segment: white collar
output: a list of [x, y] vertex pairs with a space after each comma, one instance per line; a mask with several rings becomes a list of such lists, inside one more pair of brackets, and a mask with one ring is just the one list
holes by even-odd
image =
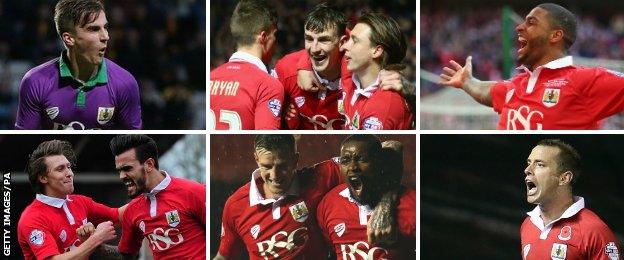
[[149, 195], [155, 195], [159, 192], [163, 190], [168, 187], [171, 182], [171, 178], [166, 171], [160, 171], [165, 174], [165, 178], [148, 193], [146, 194]]
[[68, 201], [72, 201], [67, 195], [65, 199], [56, 198], [41, 194], [36, 194], [36, 200], [37, 200], [45, 204], [56, 208], [60, 208]]
[[313, 71], [314, 73], [317, 78], [321, 84], [323, 84], [327, 89], [332, 91], [336, 90], [341, 89], [340, 83], [341, 79], [339, 76], [336, 80], [333, 81], [333, 82], [321, 77], [314, 69]]
[[256, 183], [256, 179], [260, 177], [260, 170], [256, 169], [252, 174], [250, 186], [249, 195], [250, 206], [254, 206], [258, 204], [266, 205], [281, 200], [286, 196], [291, 195], [295, 196], [299, 195], [299, 186], [298, 179], [296, 175], [293, 178], [291, 185], [286, 193], [282, 196], [276, 199], [267, 199], [263, 197], [258, 188]]
[[348, 187], [347, 187], [338, 194], [348, 199], [351, 203], [357, 204], [358, 208], [358, 217], [360, 224], [360, 225], [366, 226], [368, 222], [368, 216], [372, 214], [372, 208], [368, 205], [363, 205], [358, 202], [352, 197]]
[[574, 196], [574, 203], [564, 211], [562, 215], [558, 218], [545, 226], [543, 221], [541, 217], [542, 213], [541, 209], [540, 209], [539, 205], [535, 207], [532, 211], [526, 213], [530, 218], [531, 222], [541, 230], [549, 226], [551, 226], [559, 220], [569, 218], [577, 214], [581, 209], [585, 208], [584, 199], [583, 197]]
[[357, 100], [358, 96], [362, 95], [366, 97], [366, 98], [370, 98], [374, 92], [378, 89], [379, 81], [379, 74], [377, 77], [374, 83], [373, 83], [365, 88], [362, 88], [359, 79], [356, 75], [355, 72], [352, 76], [352, 80], [354, 83], [356, 87], [353, 95], [351, 98], [351, 105], [354, 105]]
[[250, 63], [256, 66], [263, 71], [267, 73], [268, 73], [266, 66], [259, 58], [253, 55], [243, 51], [238, 51], [233, 54], [232, 55], [229, 60], [230, 62], [235, 61], [242, 61]]
[[[554, 69], [565, 68], [563, 67], [573, 66], [573, 60], [572, 56], [566, 56], [549, 62], [541, 66], [539, 66], [533, 71], [535, 71], [542, 68]], [[524, 65], [522, 65], [516, 68], [517, 69], [523, 70], [530, 73], [532, 72]]]

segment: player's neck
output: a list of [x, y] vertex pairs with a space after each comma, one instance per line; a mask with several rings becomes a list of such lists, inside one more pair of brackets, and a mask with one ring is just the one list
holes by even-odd
[[555, 60], [562, 58], [566, 56], [566, 53], [562, 51], [553, 51], [549, 52], [545, 55], [537, 62], [532, 66], [526, 66], [532, 71], [536, 68], [544, 65]]
[[159, 170], [155, 169], [151, 174], [149, 174], [147, 178], [148, 178], [147, 184], [146, 186], [147, 192], [150, 192], [159, 184], [165, 179], [165, 177], [164, 173]]
[[545, 226], [549, 224], [553, 221], [561, 217], [564, 212], [575, 202], [573, 196], [563, 196], [565, 197], [555, 199], [547, 203], [543, 203], [539, 205], [541, 212], [542, 212], [541, 217], [543, 221]]
[[69, 61], [69, 67], [74, 78], [78, 79], [83, 82], [86, 82], [94, 76], [96, 75], [100, 64], [95, 65], [87, 62], [83, 60], [74, 52], [70, 50], [67, 53], [67, 57]]
[[357, 76], [360, 82], [360, 88], [365, 88], [373, 84], [377, 80], [380, 70], [380, 66], [375, 63], [371, 63], [370, 65], [355, 73]]
[[263, 54], [262, 48], [261, 46], [257, 44], [252, 44], [254, 45], [244, 46], [239, 46], [237, 50], [238, 51], [244, 52], [254, 56], [261, 60], [266, 66], [266, 62], [262, 59], [263, 57], [262, 52]]
[[321, 72], [316, 71], [320, 77], [331, 82], [332, 82], [339, 78], [341, 74], [340, 67], [339, 67], [335, 69], [326, 69], [325, 71]]

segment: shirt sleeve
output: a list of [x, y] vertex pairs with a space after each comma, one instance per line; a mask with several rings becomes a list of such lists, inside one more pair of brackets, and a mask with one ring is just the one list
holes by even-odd
[[328, 212], [327, 208], [331, 205], [330, 201], [329, 197], [328, 199], [330, 193], [327, 193], [320, 202], [317, 207], [317, 217], [318, 225], [325, 240], [328, 244], [331, 244], [331, 240], [329, 236], [330, 232], [327, 226], [327, 216]]
[[381, 92], [376, 95], [382, 95], [383, 103], [378, 103], [376, 108], [366, 108], [367, 113], [363, 116], [361, 125], [363, 130], [400, 130], [402, 127], [402, 123], [405, 117], [407, 116], [406, 113], [410, 113], [407, 109], [405, 101], [398, 93], [393, 93], [389, 91], [381, 90], [376, 90]]
[[119, 119], [120, 127], [124, 129], [134, 130], [138, 130], [142, 129], [142, 123], [140, 101], [139, 88], [138, 84], [133, 76], [129, 76], [129, 77], [126, 83], [127, 84], [120, 96], [117, 98], [120, 98], [119, 115]]
[[586, 247], [587, 257], [589, 259], [598, 259], [603, 260], [618, 259], [618, 253], [622, 252], [617, 240], [614, 235], [609, 228], [605, 225], [599, 225], [601, 226], [589, 229], [584, 237], [583, 243]]
[[[591, 77], [584, 81], [589, 81], [585, 89], [582, 90], [587, 101], [586, 107], [595, 118], [595, 120], [600, 120], [620, 112], [624, 109], [624, 73], [609, 70], [602, 68], [593, 68], [580, 74], [581, 77]], [[585, 73], [590, 73], [590, 76], [586, 76]]]
[[503, 106], [505, 101], [505, 97], [507, 92], [507, 84], [511, 84], [510, 82], [502, 81], [496, 83], [491, 87], [490, 92], [492, 100], [492, 107], [495, 112], [499, 114], [502, 112]]
[[258, 94], [258, 102], [255, 108], [255, 117], [254, 121], [255, 129], [267, 129], [274, 130], [280, 128], [282, 103], [284, 103], [284, 89], [280, 82], [273, 78], [267, 78], [261, 85]]
[[92, 199], [88, 197], [84, 197], [87, 203], [88, 213], [88, 217], [92, 223], [97, 226], [97, 224], [102, 222], [109, 221], [113, 222], [115, 224], [119, 223], [119, 217], [118, 208], [112, 208], [96, 202], [92, 200]]
[[401, 234], [405, 237], [416, 239], [416, 206], [415, 189], [406, 189], [404, 192], [397, 210], [398, 210], [398, 220], [399, 230]]
[[237, 256], [243, 249], [243, 243], [242, 239], [236, 231], [234, 220], [234, 218], [231, 213], [236, 207], [231, 204], [232, 202], [228, 199], [224, 208], [222, 217], [221, 232], [221, 239], [218, 252], [221, 255], [227, 258], [231, 258]]
[[193, 214], [198, 221], [203, 225], [205, 230], [206, 222], [206, 186], [199, 184], [192, 188], [191, 197], [193, 197], [188, 200], [192, 202], [190, 209]]
[[42, 86], [38, 85], [28, 72], [23, 78], [20, 85], [19, 96], [19, 102], [15, 125], [13, 126], [18, 130], [26, 130], [41, 129], [41, 122], [42, 110], [40, 98], [41, 96]]
[[129, 204], [124, 213], [121, 224], [122, 232], [118, 248], [120, 252], [128, 254], [133, 254], [139, 251], [143, 238], [139, 228], [134, 226], [132, 212], [133, 208]]
[[56, 244], [54, 235], [49, 231], [49, 225], [40, 221], [28, 221], [28, 222], [18, 226], [19, 240], [20, 245], [25, 252], [25, 247], [28, 247], [33, 253], [37, 260], [41, 260], [52, 256], [61, 254]]

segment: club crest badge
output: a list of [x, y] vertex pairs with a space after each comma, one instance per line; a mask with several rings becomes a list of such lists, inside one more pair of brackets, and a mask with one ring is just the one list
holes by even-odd
[[334, 230], [338, 236], [339, 237], [341, 237], [344, 233], [346, 229], [345, 223], [344, 222], [342, 223], [337, 224], [339, 225], [334, 226]]
[[174, 227], [178, 226], [180, 223], [180, 218], [177, 210], [173, 210], [173, 211], [166, 212], [165, 215], [167, 222], [169, 226]]
[[567, 250], [567, 245], [565, 244], [553, 243], [553, 246], [551, 250], [551, 259], [554, 260], [563, 260], [566, 258]]
[[570, 226], [564, 226], [561, 230], [558, 236], [559, 239], [565, 241], [570, 240], [572, 234], [572, 230]]
[[281, 109], [281, 102], [277, 99], [273, 99], [268, 102], [268, 107], [269, 109], [275, 117], [278, 117], [280, 115]]
[[605, 247], [605, 253], [608, 257], [611, 260], [618, 260], [619, 258], [619, 252], [615, 242], [609, 242]]
[[98, 107], [97, 122], [101, 125], [103, 125], [107, 123], [112, 119], [115, 107]]
[[543, 95], [542, 102], [546, 107], [551, 107], [555, 106], [558, 102], [560, 97], [560, 89], [548, 88], [546, 88]]
[[304, 201], [302, 201], [298, 203], [289, 207], [291, 215], [292, 215], [294, 219], [298, 222], [303, 222], [307, 219], [308, 215], [308, 210]]
[[43, 245], [45, 237], [45, 235], [41, 230], [35, 229], [33, 230], [32, 230], [29, 236], [29, 242], [34, 245], [36, 246], [40, 246]]
[[256, 239], [257, 239], [258, 235], [260, 231], [260, 226], [257, 224], [253, 226], [250, 230], [250, 232], [253, 238]]
[[305, 97], [301, 96], [297, 96], [299, 97], [295, 97], [295, 102], [297, 106], [298, 108], [299, 106], [299, 108], [303, 106], [305, 102]]
[[52, 120], [56, 118], [58, 116], [59, 112], [59, 108], [57, 107], [50, 107], [45, 109], [46, 113], [49, 117]]

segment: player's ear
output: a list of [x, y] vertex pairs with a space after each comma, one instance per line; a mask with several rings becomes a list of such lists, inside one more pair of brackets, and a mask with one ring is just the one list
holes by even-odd
[[384, 51], [384, 50], [383, 46], [379, 45], [373, 47], [372, 52], [372, 57], [373, 59], [381, 57]]
[[155, 160], [152, 158], [148, 158], [144, 163], [144, 167], [145, 167], [147, 172], [150, 172], [155, 169]]
[[567, 171], [563, 173], [562, 173], [559, 179], [559, 185], [570, 185], [572, 181], [573, 177], [573, 173], [571, 171]]
[[348, 38], [346, 35], [342, 35], [339, 40], [339, 45], [338, 43], [339, 49], [341, 49], [343, 45], [347, 42]]
[[563, 30], [559, 30], [554, 30], [552, 34], [551, 33], [550, 41], [551, 43], [555, 43], [559, 41], [564, 41], [564, 35]]
[[75, 38], [71, 35], [72, 34], [68, 32], [64, 32], [61, 34], [61, 38], [63, 42], [66, 46], [74, 46], [75, 44]]
[[47, 183], [48, 183], [47, 175], [39, 175], [38, 179], [40, 183], [44, 184]]

